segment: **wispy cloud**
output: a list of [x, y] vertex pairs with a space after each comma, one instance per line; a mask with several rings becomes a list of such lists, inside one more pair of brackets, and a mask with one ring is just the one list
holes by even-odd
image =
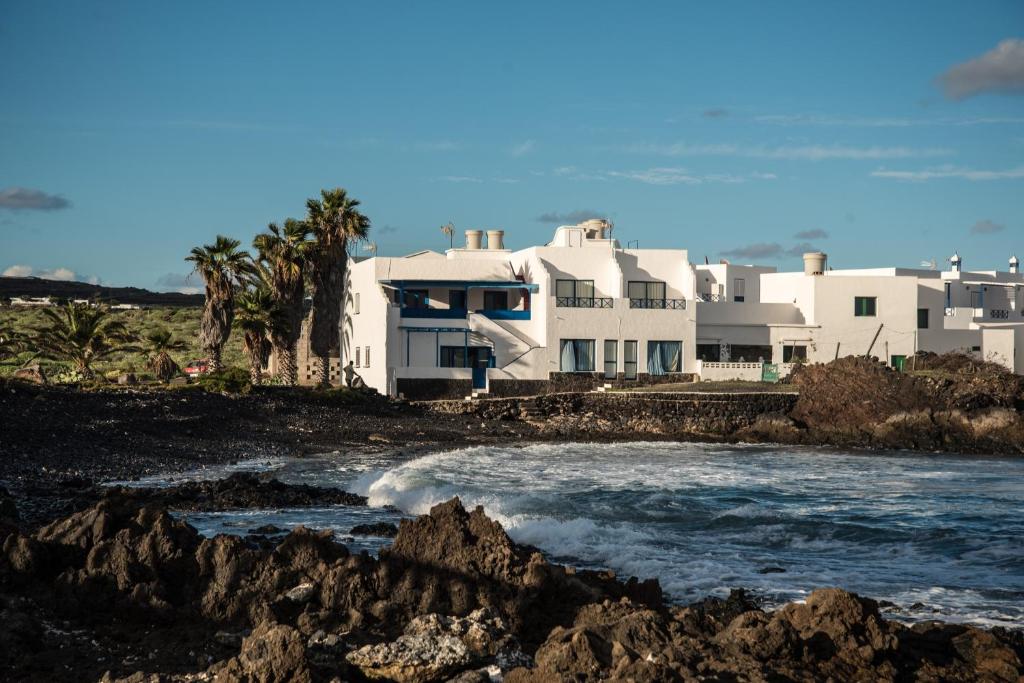
[[859, 147], [843, 145], [759, 146], [748, 146], [733, 144], [691, 144], [681, 142], [669, 144], [634, 144], [613, 148], [617, 151], [675, 157], [696, 156], [714, 156], [737, 157], [778, 160], [795, 160], [818, 161], [839, 159], [852, 160], [872, 160], [914, 158], [943, 156], [953, 154], [952, 150], [941, 148], [913, 148], [902, 146], [877, 146]]
[[937, 79], [947, 98], [955, 100], [961, 100], [983, 93], [997, 93], [1020, 94], [1024, 93], [1024, 40], [1011, 38], [1002, 41], [993, 49], [977, 57], [953, 66]]
[[399, 231], [399, 227], [388, 224], [383, 226], [379, 228], [375, 228], [373, 232], [377, 235], [381, 235], [381, 236], [395, 233]]
[[905, 181], [921, 182], [939, 179], [963, 179], [973, 181], [987, 181], [1024, 178], [1024, 166], [1001, 170], [981, 170], [949, 165], [942, 165], [921, 170], [907, 171], [880, 169], [873, 171], [870, 175], [874, 177], [893, 179]]
[[990, 220], [986, 219], [984, 220], [980, 220], [971, 227], [969, 233], [975, 235], [983, 235], [999, 233], [1005, 230], [1005, 226], [994, 222]]
[[797, 257], [801, 256], [806, 253], [818, 251], [818, 248], [808, 242], [802, 242], [796, 244], [785, 250], [786, 255]]
[[704, 118], [719, 119], [724, 118], [729, 115], [729, 111], [724, 108], [714, 108], [705, 110], [702, 114]]
[[811, 229], [800, 231], [794, 234], [794, 238], [803, 240], [822, 239], [827, 239], [829, 236], [828, 232], [822, 229]]
[[444, 182], [459, 183], [484, 183], [483, 179], [478, 177], [472, 176], [448, 175], [446, 176], [442, 176], [436, 179]]
[[537, 222], [544, 223], [564, 225], [571, 225], [595, 218], [605, 218], [605, 213], [589, 209], [580, 209], [563, 213], [557, 212], [547, 212], [540, 215], [535, 219]]
[[71, 202], [62, 196], [47, 193], [41, 190], [21, 187], [0, 188], [0, 208], [17, 211], [26, 210], [51, 211], [65, 209], [71, 207]]
[[707, 183], [720, 183], [735, 184], [742, 183], [752, 180], [771, 180], [776, 178], [775, 174], [758, 172], [740, 175], [725, 173], [700, 174], [691, 172], [684, 168], [672, 167], [658, 167], [644, 170], [616, 171], [610, 171], [606, 173], [607, 177], [632, 180], [653, 185], [695, 185]]
[[777, 243], [773, 242], [771, 243], [754, 243], [737, 247], [719, 252], [721, 255], [733, 258], [744, 259], [753, 259], [774, 258], [780, 256], [783, 252], [783, 247]]
[[510, 154], [515, 157], [520, 157], [528, 154], [535, 150], [536, 146], [536, 142], [533, 140], [527, 140], [523, 142], [515, 145], [510, 150]]
[[1010, 124], [1024, 124], [1024, 117], [995, 117], [933, 118], [865, 117], [848, 117], [813, 114], [788, 114], [784, 115], [763, 115], [754, 117], [754, 122], [784, 126], [798, 126], [803, 125], [829, 127], [849, 127], [902, 128], [922, 126], [968, 126]]
[[451, 140], [444, 139], [444, 140], [423, 141], [416, 143], [415, 148], [421, 151], [440, 152], [455, 151], [461, 149], [461, 143]]

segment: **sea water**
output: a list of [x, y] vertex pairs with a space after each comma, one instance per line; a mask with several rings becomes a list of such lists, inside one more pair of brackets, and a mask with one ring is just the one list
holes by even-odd
[[[814, 588], [836, 586], [884, 601], [889, 617], [908, 621], [932, 619], [1024, 628], [1024, 459], [892, 453], [855, 453], [806, 448], [667, 443], [568, 444], [513, 447], [480, 446], [405, 458], [341, 455], [240, 464], [233, 469], [272, 470], [282, 481], [340, 487], [369, 497], [370, 508], [325, 508], [189, 514], [186, 518], [204, 533], [238, 533], [263, 524], [329, 528], [358, 549], [376, 550], [388, 539], [346, 536], [352, 525], [427, 513], [432, 506], [458, 495], [467, 507], [481, 505], [518, 542], [537, 546], [552, 560], [584, 567], [613, 569], [619, 576], [657, 577], [672, 601], [685, 602], [743, 587], [754, 590], [770, 606], [804, 598]], [[223, 476], [223, 471], [208, 471], [204, 476]]]

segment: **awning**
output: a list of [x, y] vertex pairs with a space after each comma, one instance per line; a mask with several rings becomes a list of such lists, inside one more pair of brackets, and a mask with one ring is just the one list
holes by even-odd
[[450, 289], [520, 289], [535, 293], [539, 292], [539, 285], [535, 283], [528, 283], [517, 281], [473, 281], [451, 280], [380, 280], [379, 284], [397, 289], [449, 288]]

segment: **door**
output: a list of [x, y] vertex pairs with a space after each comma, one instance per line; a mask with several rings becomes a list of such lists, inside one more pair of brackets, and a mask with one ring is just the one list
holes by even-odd
[[604, 377], [607, 379], [616, 379], [617, 375], [617, 340], [605, 340], [604, 345]]
[[628, 340], [624, 342], [624, 377], [628, 380], [633, 380], [637, 379], [637, 364], [638, 342], [635, 340]]
[[474, 366], [472, 369], [472, 388], [475, 390], [485, 390], [487, 385], [486, 376], [487, 367], [480, 367]]

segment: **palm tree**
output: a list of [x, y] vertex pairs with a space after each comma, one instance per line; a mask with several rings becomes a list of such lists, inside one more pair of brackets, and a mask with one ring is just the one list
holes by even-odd
[[307, 221], [316, 242], [309, 261], [313, 300], [310, 328], [311, 349], [319, 362], [318, 382], [322, 386], [329, 385], [330, 353], [340, 347], [340, 326], [347, 268], [349, 243], [367, 238], [370, 225], [370, 219], [358, 211], [359, 201], [349, 197], [344, 189], [322, 190], [320, 199], [312, 198], [307, 201]]
[[219, 235], [213, 244], [194, 248], [185, 260], [193, 263], [195, 272], [200, 274], [205, 284], [205, 301], [200, 330], [200, 346], [209, 357], [208, 366], [212, 372], [220, 369], [223, 348], [229, 338], [234, 314], [234, 302], [236, 289], [244, 277], [252, 273], [253, 269], [249, 253], [239, 249], [240, 241]]
[[274, 223], [268, 224], [268, 231], [257, 235], [253, 242], [263, 266], [261, 274], [287, 325], [275, 328], [271, 334], [271, 342], [278, 361], [278, 373], [285, 385], [294, 386], [298, 383], [297, 347], [304, 310], [304, 273], [307, 257], [315, 243], [310, 240], [311, 230], [305, 221], [289, 218], [284, 221], [283, 228]]
[[0, 360], [10, 357], [14, 357], [24, 349], [24, 340], [22, 336], [11, 328], [0, 327]]
[[261, 380], [261, 370], [270, 348], [270, 338], [277, 336], [287, 336], [287, 323], [270, 290], [264, 287], [256, 287], [243, 290], [237, 297], [237, 313], [235, 324], [243, 333], [243, 347], [249, 360], [251, 384], [258, 385]]
[[145, 338], [145, 348], [148, 354], [147, 367], [152, 370], [159, 380], [167, 382], [179, 372], [180, 368], [169, 353], [173, 351], [183, 351], [188, 347], [183, 341], [174, 339], [172, 333], [164, 328], [158, 328], [149, 332]]
[[131, 344], [136, 340], [128, 331], [124, 322], [111, 316], [108, 308], [96, 305], [69, 303], [59, 309], [44, 308], [40, 311], [49, 325], [37, 329], [33, 340], [41, 356], [53, 360], [69, 362], [86, 378], [93, 378], [92, 364], [116, 353], [137, 350]]
[[450, 222], [440, 227], [441, 232], [449, 238], [450, 242], [450, 248], [453, 248], [453, 238], [455, 227], [453, 222]]

